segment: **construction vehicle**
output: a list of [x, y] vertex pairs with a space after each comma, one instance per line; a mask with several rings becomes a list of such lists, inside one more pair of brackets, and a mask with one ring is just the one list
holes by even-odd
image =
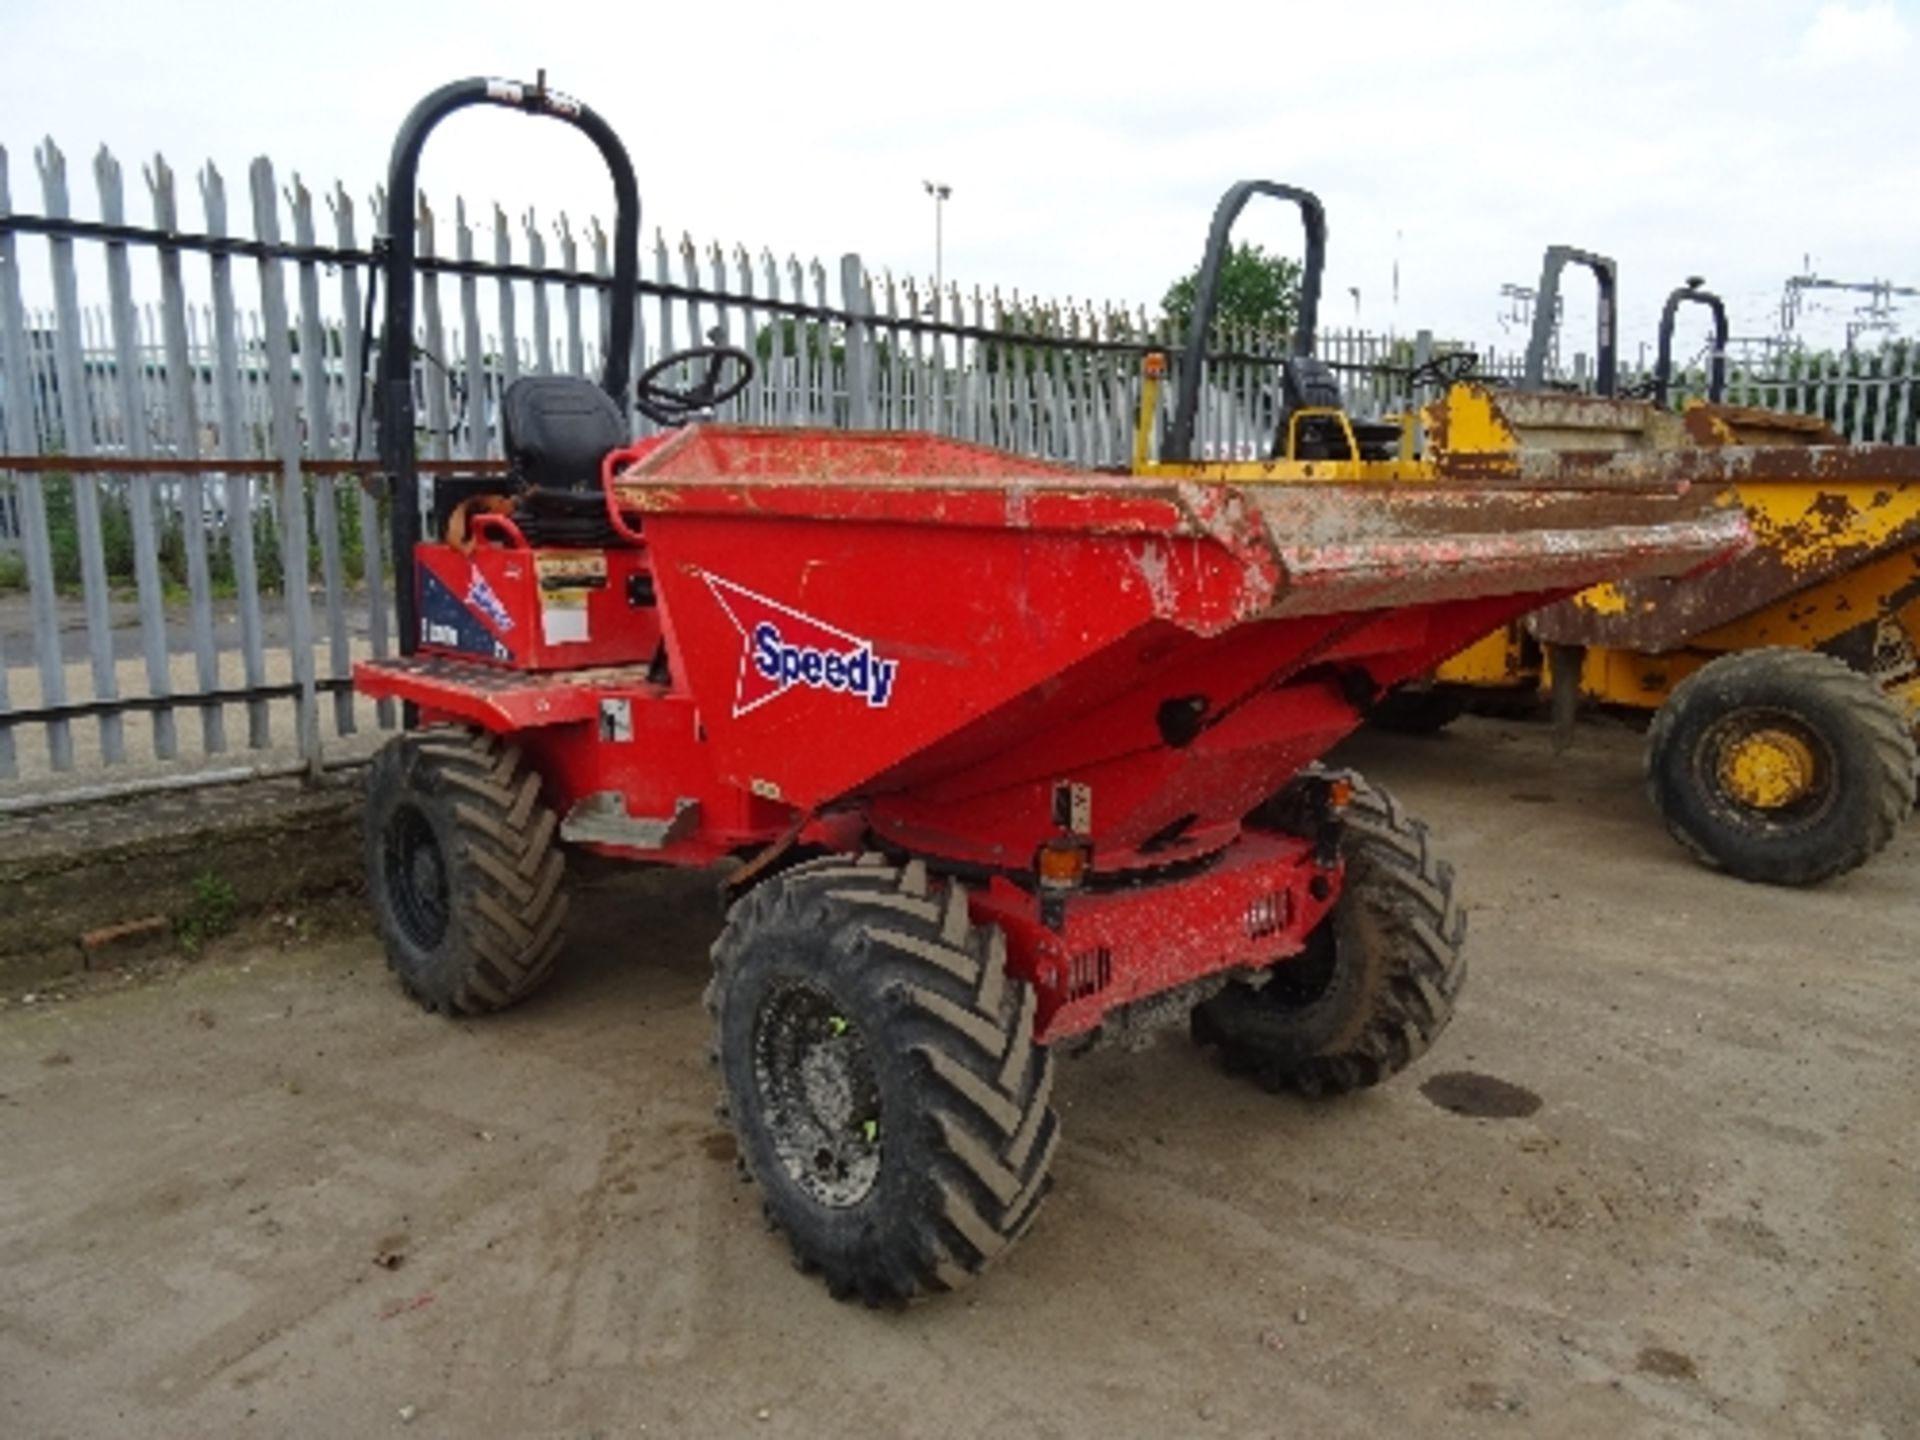
[[[415, 108], [394, 147], [379, 412], [380, 460], [393, 488], [394, 554], [413, 560], [401, 602], [401, 656], [358, 665], [359, 691], [404, 702], [419, 723], [381, 749], [369, 774], [364, 860], [390, 967], [422, 1006], [455, 1015], [494, 1010], [527, 996], [551, 971], [561, 947], [569, 854], [684, 867], [734, 863], [707, 1001], [725, 1117], [772, 1224], [836, 1295], [884, 1305], [953, 1288], [994, 1260], [1033, 1223], [1055, 1155], [1054, 1056], [1179, 1020], [1264, 1084], [1329, 1095], [1379, 1083], [1419, 1057], [1448, 1023], [1463, 976], [1464, 916], [1428, 831], [1381, 789], [1314, 763], [1386, 688], [1492, 626], [1610, 575], [1653, 578], [1723, 561], [1744, 543], [1744, 521], [1705, 489], [1597, 466], [1575, 474], [1499, 456], [1497, 484], [1461, 480], [1449, 455], [1218, 467], [1170, 458], [1146, 478], [1077, 470], [932, 436], [724, 426], [707, 417], [750, 374], [751, 356], [717, 345], [693, 353], [697, 381], [676, 384], [674, 355], [637, 377], [636, 405], [675, 428], [630, 444], [623, 415], [631, 328], [635, 188], [625, 151], [590, 108], [536, 86], [474, 80], [443, 87]], [[502, 402], [511, 475], [435, 483], [429, 534], [422, 529], [408, 353], [415, 265], [409, 207], [422, 140], [447, 113], [483, 102], [565, 119], [599, 143], [620, 201], [604, 383], [525, 377]], [[1383, 438], [1321, 404], [1293, 416], [1292, 433]], [[1324, 228], [1312, 196], [1256, 184], [1300, 203], [1312, 222], [1308, 294], [1317, 293]], [[1309, 398], [1323, 376], [1305, 348], [1288, 372]], [[1215, 275], [1235, 205], [1224, 206], [1207, 253]], [[1206, 284], [1193, 323], [1203, 344], [1212, 296]]]
[[[1713, 573], [1608, 584], [1493, 631], [1383, 703], [1373, 718], [1391, 729], [1437, 731], [1472, 705], [1497, 709], [1548, 697], [1564, 734], [1580, 701], [1651, 716], [1645, 760], [1649, 794], [1670, 833], [1700, 862], [1742, 879], [1789, 886], [1817, 883], [1858, 868], [1887, 844], [1915, 805], [1915, 726], [1920, 723], [1920, 448], [1849, 445], [1821, 419], [1724, 404], [1726, 309], [1696, 278], [1670, 294], [1662, 310], [1651, 401], [1617, 396], [1614, 268], [1607, 258], [1557, 245], [1548, 250], [1522, 390], [1488, 396], [1490, 429], [1450, 438], [1456, 447], [1639, 455], [1665, 475], [1698, 459], [1716, 476], [1730, 464], [1757, 543], [1752, 551]], [[1601, 283], [1595, 395], [1545, 390], [1545, 358], [1560, 270], [1575, 261], [1592, 268]], [[1704, 305], [1715, 323], [1707, 399], [1676, 414], [1670, 408], [1675, 320], [1682, 304]]]

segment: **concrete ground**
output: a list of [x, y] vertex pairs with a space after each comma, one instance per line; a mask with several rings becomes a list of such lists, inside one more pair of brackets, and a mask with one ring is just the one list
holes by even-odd
[[227, 1436], [1083, 1435], [1912, 1436], [1920, 1429], [1920, 824], [1864, 871], [1814, 892], [1771, 891], [1718, 878], [1686, 861], [1646, 809], [1633, 735], [1595, 727], [1557, 764], [1540, 729], [1479, 720], [1434, 741], [1364, 737], [1347, 756], [1433, 821], [1472, 907], [1472, 974], [1457, 1021], [1426, 1061], [1377, 1091], [1328, 1105], [1258, 1094], [1169, 1032], [1143, 1054], [1105, 1053], [1064, 1065], [1056, 1094], [1065, 1126], [1053, 1199], [1025, 1243], [969, 1292], [897, 1315], [837, 1305], [786, 1262], [714, 1121], [699, 997], [716, 920], [706, 875], [619, 876], [582, 895], [572, 950], [554, 984], [513, 1014], [449, 1024], [403, 1003], [370, 940], [288, 924], [145, 978], [8, 998], [0, 1014], [0, 1434], [24, 1437]]

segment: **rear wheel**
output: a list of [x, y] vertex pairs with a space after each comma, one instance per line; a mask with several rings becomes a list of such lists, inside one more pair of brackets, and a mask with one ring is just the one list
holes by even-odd
[[1235, 982], [1194, 1010], [1191, 1026], [1196, 1043], [1217, 1045], [1228, 1068], [1249, 1074], [1267, 1088], [1317, 1095], [1342, 1093], [1378, 1084], [1423, 1054], [1449, 1022], [1465, 975], [1465, 913], [1455, 899], [1453, 868], [1434, 854], [1425, 825], [1409, 816], [1387, 793], [1352, 776], [1353, 796], [1342, 817], [1345, 876], [1339, 900], [1301, 953], [1271, 966], [1259, 985]]
[[1650, 796], [1671, 834], [1701, 862], [1748, 881], [1805, 886], [1834, 877], [1860, 866], [1889, 842], [1915, 804], [1915, 741], [1904, 713], [1873, 681], [1831, 656], [1776, 647], [1717, 658], [1681, 683], [1658, 712], [1648, 733], [1647, 774]]
[[997, 927], [971, 925], [962, 888], [930, 878], [919, 861], [899, 869], [873, 856], [812, 861], [764, 881], [734, 905], [714, 953], [716, 970], [706, 998], [716, 1024], [715, 1058], [723, 1079], [723, 1109], [735, 1132], [744, 1168], [763, 1193], [768, 1221], [785, 1234], [800, 1268], [821, 1274], [835, 1297], [887, 1305], [958, 1287], [992, 1261], [1030, 1226], [1045, 1192], [1059, 1126], [1050, 1107], [1051, 1055], [1033, 1042], [1035, 994], [1005, 969], [1005, 942]]
[[486, 733], [456, 727], [435, 727], [398, 736], [381, 748], [371, 765], [362, 831], [367, 882], [390, 966], [407, 992], [426, 1008], [454, 1015], [502, 1009], [527, 995], [547, 977], [560, 948], [565, 907], [564, 856], [556, 841], [557, 817], [540, 799], [540, 778], [526, 766], [519, 750]]

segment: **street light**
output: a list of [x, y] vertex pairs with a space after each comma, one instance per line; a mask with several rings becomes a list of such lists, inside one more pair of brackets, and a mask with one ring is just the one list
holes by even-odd
[[943, 280], [943, 244], [942, 211], [944, 203], [951, 197], [952, 189], [947, 183], [925, 180], [922, 187], [934, 199], [935, 213], [935, 265], [934, 290], [936, 295], [940, 292]]

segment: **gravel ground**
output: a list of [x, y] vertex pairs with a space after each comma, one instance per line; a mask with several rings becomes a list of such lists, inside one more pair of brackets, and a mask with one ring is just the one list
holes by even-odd
[[1558, 763], [1539, 729], [1477, 720], [1431, 742], [1367, 736], [1347, 756], [1433, 822], [1472, 908], [1472, 974], [1457, 1022], [1426, 1061], [1378, 1091], [1326, 1105], [1268, 1096], [1230, 1079], [1173, 1032], [1139, 1054], [1103, 1053], [1063, 1066], [1057, 1094], [1065, 1129], [1053, 1199], [1023, 1246], [965, 1294], [896, 1315], [840, 1306], [787, 1264], [714, 1121], [699, 996], [716, 921], [707, 875], [619, 875], [582, 894], [572, 950], [551, 987], [511, 1015], [449, 1024], [405, 1005], [368, 939], [288, 928], [136, 980], [8, 999], [0, 1014], [0, 1433], [15, 1436], [1223, 1435], [1912, 1436], [1920, 1429], [1920, 1046], [1920, 824], [1868, 869], [1815, 892], [1768, 891], [1715, 877], [1682, 858], [1644, 805], [1635, 736], [1596, 726]]

